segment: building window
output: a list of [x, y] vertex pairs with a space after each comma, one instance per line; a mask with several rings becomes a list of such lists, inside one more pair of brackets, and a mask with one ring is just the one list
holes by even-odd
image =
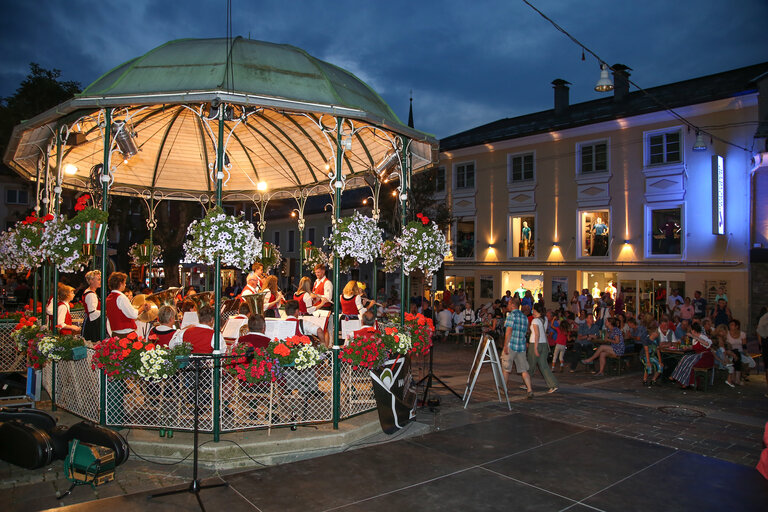
[[308, 231], [307, 239], [312, 245], [316, 245], [315, 234], [315, 228], [309, 228]]
[[647, 159], [648, 165], [656, 165], [678, 163], [682, 162], [681, 143], [681, 130], [675, 130], [666, 132], [649, 134], [647, 137]]
[[579, 232], [580, 238], [581, 256], [594, 256], [603, 257], [609, 255], [610, 235], [610, 212], [606, 209], [604, 210], [592, 210], [580, 212], [580, 227]]
[[473, 189], [475, 186], [475, 164], [471, 162], [469, 163], [459, 164], [455, 166], [456, 185], [455, 189]]
[[288, 230], [288, 238], [287, 243], [288, 247], [287, 248], [287, 252], [292, 253], [295, 251], [295, 231], [293, 230]]
[[444, 193], [446, 188], [446, 172], [445, 167], [439, 167], [436, 169], [435, 186], [435, 193]]
[[517, 183], [529, 181], [533, 181], [535, 177], [534, 168], [534, 153], [526, 153], [528, 154], [510, 155], [508, 161], [508, 183]]
[[464, 302], [468, 301], [471, 303], [474, 299], [475, 286], [474, 277], [466, 276], [446, 276], [446, 289], [452, 294], [451, 301], [457, 308], [462, 302], [460, 292], [464, 292]]
[[279, 247], [280, 245], [280, 233], [279, 231], [275, 231], [273, 237], [273, 241], [274, 245]]
[[494, 279], [492, 275], [480, 275], [480, 299], [494, 299], [496, 296], [494, 292]]
[[475, 254], [475, 226], [474, 219], [466, 221], [458, 221], [456, 224], [456, 258], [474, 258]]
[[28, 194], [27, 190], [13, 189], [8, 189], [6, 192], [6, 203], [9, 204], [28, 205]]
[[682, 255], [682, 249], [683, 232], [682, 211], [682, 207], [665, 208], [649, 208], [648, 214], [649, 230], [649, 241], [648, 246], [650, 255]]
[[608, 171], [608, 145], [607, 141], [600, 141], [598, 142], [581, 144], [579, 147], [579, 168], [580, 174], [590, 174]]
[[521, 216], [509, 217], [509, 235], [508, 239], [512, 242], [509, 248], [509, 258], [528, 257], [535, 257], [535, 218], [532, 214], [526, 216]]

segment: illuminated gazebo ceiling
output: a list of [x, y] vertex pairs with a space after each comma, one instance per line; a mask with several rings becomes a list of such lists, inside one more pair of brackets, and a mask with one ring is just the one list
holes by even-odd
[[55, 133], [64, 133], [66, 142], [62, 149], [62, 166], [73, 165], [79, 169], [75, 175], [63, 174], [64, 187], [87, 189], [90, 169], [104, 160], [104, 109], [112, 109], [113, 131], [124, 121], [123, 135], [130, 133], [139, 152], [127, 157], [112, 143], [113, 192], [129, 194], [145, 189], [194, 195], [215, 190], [214, 167], [219, 120], [213, 118], [220, 103], [233, 106], [223, 129], [226, 152], [224, 197], [255, 191], [258, 182], [265, 182], [270, 191], [309, 187], [328, 181], [328, 166], [335, 162], [337, 117], [345, 119], [341, 127], [344, 149], [342, 167], [344, 176], [358, 175], [374, 167], [401, 143], [400, 135], [408, 141], [414, 171], [432, 163], [437, 143], [432, 137], [404, 125], [374, 90], [349, 72], [311, 56], [297, 47], [236, 38], [231, 46], [226, 39], [190, 39], [171, 41], [106, 73], [76, 97], [16, 127], [4, 160], [21, 174], [34, 179], [44, 153], [51, 154], [51, 165], [56, 165]]

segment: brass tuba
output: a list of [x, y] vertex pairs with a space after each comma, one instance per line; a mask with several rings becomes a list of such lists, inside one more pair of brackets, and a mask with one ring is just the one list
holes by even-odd
[[266, 302], [267, 297], [270, 293], [269, 289], [264, 291], [258, 292], [254, 294], [241, 296], [244, 301], [245, 301], [253, 315], [258, 314], [264, 317], [264, 306]]
[[195, 304], [197, 310], [204, 306], [212, 306], [215, 296], [214, 292], [210, 291], [198, 293], [192, 295], [188, 295], [185, 299], [192, 300]]
[[151, 309], [138, 315], [138, 320], [147, 323], [154, 321], [157, 317], [159, 308], [163, 306], [175, 306], [176, 296], [180, 290], [180, 288], [169, 288], [167, 290], [153, 294], [144, 296], [144, 302], [147, 302], [151, 304]]

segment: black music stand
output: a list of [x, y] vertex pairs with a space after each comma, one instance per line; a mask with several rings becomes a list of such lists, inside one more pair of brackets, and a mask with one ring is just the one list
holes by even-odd
[[194, 386], [193, 441], [193, 473], [192, 480], [187, 488], [176, 490], [163, 492], [150, 495], [147, 499], [152, 499], [158, 497], [188, 493], [194, 493], [201, 510], [206, 511], [200, 496], [200, 491], [206, 489], [230, 486], [227, 482], [212, 484], [202, 485], [198, 477], [198, 460], [199, 410], [199, 391], [200, 369], [200, 362], [207, 360], [217, 360], [223, 357], [219, 355], [193, 354], [187, 357], [181, 358], [179, 360], [189, 360], [193, 367], [195, 377]]
[[[462, 397], [442, 380], [433, 373], [433, 354], [436, 344], [433, 342], [430, 348], [429, 355], [429, 367], [427, 375], [426, 375], [416, 383], [416, 387], [426, 381], [426, 385], [424, 391], [422, 401], [422, 408], [426, 405], [429, 391], [432, 386], [433, 379], [435, 380], [459, 399], [462, 400]], [[430, 296], [430, 307], [432, 314], [433, 325], [437, 326], [437, 320], [435, 316], [434, 306], [435, 284], [433, 279]]]

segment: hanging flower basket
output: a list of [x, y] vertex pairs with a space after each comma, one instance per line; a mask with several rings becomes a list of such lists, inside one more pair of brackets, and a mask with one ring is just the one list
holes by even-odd
[[312, 271], [316, 265], [321, 264], [327, 266], [329, 265], [329, 257], [318, 247], [312, 245], [311, 241], [306, 241], [303, 245], [304, 256], [303, 261], [303, 266]]
[[59, 271], [67, 273], [80, 271], [89, 259], [82, 254], [81, 231], [82, 226], [73, 222], [67, 222], [64, 216], [60, 215], [46, 223], [41, 239], [42, 257], [55, 264]]
[[400, 249], [397, 243], [392, 240], [386, 240], [381, 247], [381, 255], [383, 259], [383, 265], [382, 270], [387, 273], [394, 273], [400, 266], [400, 261], [401, 257], [400, 253]]
[[100, 244], [104, 243], [106, 235], [108, 218], [108, 212], [102, 210], [88, 205], [92, 197], [88, 194], [83, 194], [77, 201], [74, 207], [75, 215], [71, 221], [73, 224], [81, 226], [77, 229], [82, 229], [82, 244]]
[[106, 236], [106, 224], [99, 223], [95, 221], [87, 221], [83, 226], [83, 244], [103, 244]]
[[[148, 238], [144, 242], [133, 244], [129, 249], [129, 255], [131, 256], [132, 264], [137, 267], [140, 266], [149, 265], [150, 262], [149, 253], [150, 242]], [[157, 265], [162, 264], [162, 247], [157, 244], [152, 244], [152, 250], [153, 256], [151, 261], [153, 265]]]
[[262, 264], [265, 273], [277, 268], [282, 261], [282, 255], [278, 246], [265, 241], [262, 246], [261, 257], [256, 259], [257, 262]]
[[260, 258], [262, 250], [262, 241], [256, 237], [254, 225], [237, 217], [226, 215], [220, 207], [213, 207], [202, 220], [192, 222], [187, 229], [187, 239], [184, 244], [185, 262], [214, 265], [216, 261], [216, 255], [220, 256], [222, 264], [236, 267], [242, 269], [249, 269], [252, 263]]
[[42, 239], [45, 223], [53, 219], [53, 215], [47, 215], [41, 219], [34, 213], [24, 220], [17, 222], [14, 228], [5, 232], [0, 240], [2, 252], [0, 256], [3, 265], [20, 270], [37, 268], [45, 259], [42, 253]]
[[450, 250], [444, 234], [439, 229], [436, 224], [420, 213], [416, 215], [418, 220], [410, 222], [403, 228], [401, 236], [396, 239], [399, 246], [405, 272], [410, 273], [416, 270], [421, 270], [427, 279], [439, 269]]
[[347, 217], [339, 220], [334, 227], [329, 240], [332, 250], [343, 261], [347, 256], [359, 263], [372, 262], [379, 254], [381, 245], [383, 241], [382, 235], [383, 231], [378, 226], [376, 221], [372, 218], [361, 215], [357, 210], [352, 217]]

